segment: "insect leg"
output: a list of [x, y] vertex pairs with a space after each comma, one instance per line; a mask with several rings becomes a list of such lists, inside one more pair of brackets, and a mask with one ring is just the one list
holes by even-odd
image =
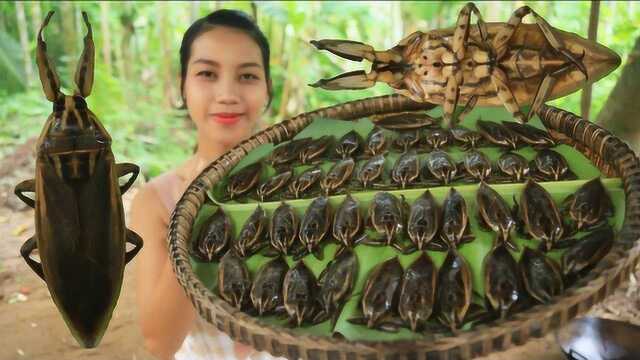
[[[318, 50], [326, 50], [343, 58], [355, 61], [361, 61], [365, 59], [371, 62], [388, 63], [392, 62], [399, 63], [403, 61], [402, 55], [397, 51], [393, 49], [385, 51], [377, 51], [370, 45], [355, 41], [347, 40], [334, 40], [329, 39], [325, 40], [312, 40], [311, 44], [315, 46]], [[401, 40], [400, 45], [412, 43], [413, 39], [421, 34], [420, 32], [416, 32]]]
[[131, 243], [129, 244], [135, 245], [133, 249], [125, 253], [125, 264], [132, 260], [137, 254], [143, 245], [143, 241], [141, 237], [136, 233], [131, 230], [127, 229], [126, 238], [126, 242]]
[[508, 48], [507, 44], [515, 32], [517, 27], [522, 23], [522, 18], [531, 13], [531, 9], [527, 6], [522, 6], [514, 11], [507, 23], [503, 27], [496, 35], [493, 39], [492, 43], [492, 47], [495, 51], [497, 59], [501, 59], [503, 55], [504, 55]]
[[36, 59], [39, 72], [39, 76], [47, 99], [52, 102], [56, 101], [62, 94], [60, 91], [60, 82], [52, 62], [48, 59], [46, 48], [46, 44], [43, 40], [42, 35], [43, 30], [48, 24], [51, 17], [54, 13], [54, 11], [50, 11], [47, 15], [38, 33]]
[[445, 91], [445, 100], [443, 104], [443, 122], [442, 126], [446, 129], [454, 126], [452, 119], [456, 104], [457, 104], [459, 96], [459, 85], [457, 77], [455, 75], [451, 75], [448, 79]]
[[492, 72], [491, 77], [492, 82], [496, 89], [498, 98], [502, 101], [505, 107], [519, 122], [524, 123], [527, 119], [521, 111], [514, 96], [512, 92], [509, 88], [507, 84], [507, 77], [505, 73], [500, 69], [498, 67], [494, 67]]
[[472, 12], [478, 17], [477, 24], [481, 38], [484, 42], [487, 38], [487, 32], [486, 25], [482, 19], [481, 15], [475, 4], [470, 2], [463, 7], [458, 16], [458, 18], [453, 36], [453, 44], [452, 49], [455, 54], [458, 61], [460, 61], [464, 58], [465, 52], [465, 47], [469, 33], [470, 17]]
[[116, 165], [116, 169], [117, 177], [119, 178], [128, 174], [132, 174], [125, 184], [120, 186], [120, 190], [121, 194], [125, 193], [135, 181], [139, 173], [139, 168], [137, 165], [130, 163], [121, 163]]
[[41, 263], [38, 262], [30, 258], [30, 254], [31, 254], [33, 250], [37, 249], [37, 242], [35, 236], [28, 239], [22, 246], [20, 250], [20, 253], [27, 263], [36, 274], [44, 280], [46, 281], [44, 275]]
[[17, 184], [14, 190], [15, 195], [19, 198], [26, 204], [33, 209], [35, 206], [35, 201], [27, 196], [23, 195], [24, 192], [31, 192], [35, 193], [35, 179], [30, 179], [20, 182], [22, 183]]
[[364, 89], [374, 86], [377, 81], [380, 81], [388, 83], [394, 83], [402, 78], [402, 73], [397, 73], [400, 77], [400, 79], [396, 78], [395, 74], [391, 71], [383, 71], [379, 72], [374, 70], [368, 73], [362, 70], [358, 70], [341, 74], [332, 78], [319, 80], [315, 83], [308, 85], [312, 87], [320, 87], [327, 90], [337, 90]]

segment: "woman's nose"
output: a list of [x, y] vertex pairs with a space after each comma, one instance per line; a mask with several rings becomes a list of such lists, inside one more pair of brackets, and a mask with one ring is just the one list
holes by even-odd
[[234, 80], [228, 79], [222, 79], [222, 81], [218, 82], [215, 92], [216, 96], [216, 101], [222, 103], [235, 103], [239, 101], [238, 87]]

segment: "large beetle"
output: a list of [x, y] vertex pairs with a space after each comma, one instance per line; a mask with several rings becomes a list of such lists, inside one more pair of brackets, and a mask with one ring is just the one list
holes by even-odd
[[[108, 325], [120, 293], [125, 265], [138, 253], [142, 246], [142, 239], [134, 232], [126, 228], [121, 196], [134, 183], [139, 171], [138, 166], [128, 163], [116, 164], [111, 148], [111, 138], [98, 119], [88, 108], [84, 99], [90, 94], [93, 82], [95, 50], [87, 14], [83, 11], [83, 18], [88, 30], [84, 43], [84, 48], [75, 75], [76, 92], [71, 97], [60, 92], [60, 81], [46, 53], [46, 46], [41, 34], [53, 14], [52, 10], [47, 15], [39, 31], [37, 41], [37, 63], [42, 86], [47, 99], [53, 103], [53, 113], [48, 117], [38, 141], [35, 178], [21, 182], [15, 188], [15, 194], [35, 211], [35, 235], [24, 243], [20, 252], [31, 269], [46, 282], [51, 296], [72, 334], [83, 347], [90, 348], [98, 345]], [[38, 249], [40, 262], [31, 258], [29, 254]], [[124, 185], [119, 185], [118, 178], [131, 174]], [[135, 246], [126, 252], [126, 242]], [[35, 193], [34, 199], [23, 194], [30, 192]]]

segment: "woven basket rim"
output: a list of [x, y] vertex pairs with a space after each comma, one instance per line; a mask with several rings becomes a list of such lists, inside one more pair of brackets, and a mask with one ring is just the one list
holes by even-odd
[[[234, 308], [206, 288], [193, 271], [186, 250], [195, 217], [206, 197], [206, 191], [212, 187], [216, 178], [221, 178], [250, 150], [266, 142], [278, 143], [291, 138], [315, 118], [324, 116], [333, 111], [343, 109], [346, 114], [357, 113], [353, 117], [345, 116], [346, 120], [375, 114], [366, 114], [367, 110], [358, 108], [365, 104], [393, 104], [386, 108], [386, 113], [433, 108], [432, 104], [418, 104], [397, 95], [390, 95], [353, 101], [301, 114], [265, 129], [232, 149], [204, 169], [189, 186], [179, 201], [171, 217], [168, 241], [171, 262], [180, 284], [200, 315], [206, 320], [229, 334], [235, 340], [280, 355], [291, 354], [291, 346], [298, 347], [299, 357], [308, 357], [304, 351], [320, 351], [325, 354], [347, 352], [362, 356], [372, 356], [376, 354], [403, 353], [440, 351], [444, 353], [456, 351], [466, 356], [472, 353], [478, 355], [506, 349], [519, 341], [513, 335], [515, 328], [521, 331], [521, 341], [525, 342], [530, 337], [542, 336], [586, 310], [612, 292], [618, 284], [612, 283], [610, 279], [620, 279], [622, 273], [633, 267], [640, 257], [640, 243], [630, 227], [634, 222], [632, 216], [640, 217], [640, 208], [630, 208], [630, 191], [640, 189], [640, 171], [631, 173], [633, 179], [620, 172], [624, 184], [625, 198], [625, 217], [623, 228], [617, 235], [618, 240], [608, 255], [585, 277], [579, 280], [549, 304], [537, 305], [502, 320], [498, 320], [455, 335], [424, 339], [391, 341], [375, 341], [338, 339], [310, 334], [296, 334], [288, 329], [265, 323]], [[637, 159], [629, 147], [604, 129], [598, 128], [593, 137], [604, 137], [598, 149], [583, 143], [588, 148], [604, 158], [604, 151], [612, 146], [625, 147], [616, 161], [626, 158], [629, 163], [621, 164], [635, 170], [639, 168]], [[540, 117], [552, 117], [554, 112], [571, 115], [578, 119], [575, 126], [592, 125], [574, 115], [552, 107], [543, 106], [539, 113]], [[472, 344], [483, 344], [505, 338], [506, 333], [513, 334], [502, 345], [477, 348], [472, 348]], [[573, 309], [571, 315], [560, 309], [565, 307]], [[531, 333], [530, 329], [540, 327], [540, 331]], [[559, 315], [565, 319], [554, 319]], [[270, 341], [260, 337], [270, 337]]]

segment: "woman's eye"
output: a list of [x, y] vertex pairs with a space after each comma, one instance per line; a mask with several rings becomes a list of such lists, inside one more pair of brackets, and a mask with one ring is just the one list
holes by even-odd
[[248, 74], [244, 74], [240, 75], [241, 80], [258, 80], [259, 78], [259, 77], [253, 74], [247, 73]]
[[207, 78], [210, 78], [216, 76], [214, 75], [216, 74], [211, 71], [201, 71], [197, 73], [197, 76], [203, 76]]

